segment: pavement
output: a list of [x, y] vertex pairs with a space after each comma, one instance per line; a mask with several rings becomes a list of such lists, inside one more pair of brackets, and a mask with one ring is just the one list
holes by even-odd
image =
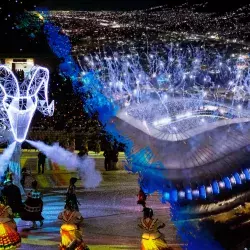
[[[97, 169], [101, 171], [103, 180], [100, 186], [94, 189], [85, 189], [81, 187], [77, 187], [77, 193], [78, 199], [81, 203], [80, 210], [84, 218], [84, 238], [89, 247], [94, 250], [111, 249], [140, 249], [141, 233], [137, 226], [139, 218], [142, 216], [141, 207], [137, 205], [137, 199], [138, 187], [137, 183], [138, 175], [130, 173], [123, 170], [109, 171], [103, 171], [103, 156], [95, 157]], [[44, 206], [43, 215], [45, 219], [43, 227], [35, 230], [30, 229], [32, 223], [16, 219], [18, 230], [22, 237], [22, 244], [20, 249], [57, 249], [60, 241], [60, 229], [61, 223], [57, 219], [58, 214], [62, 211], [65, 203], [66, 186], [61, 185], [57, 186], [46, 187], [42, 189], [44, 196]], [[153, 208], [155, 216], [164, 222], [166, 226], [162, 231], [169, 245], [174, 249], [181, 249], [182, 245], [176, 234], [176, 229], [170, 219], [170, 209], [169, 204], [161, 204], [159, 197], [157, 194], [148, 197], [147, 205]], [[47, 176], [60, 174], [69, 175], [76, 175], [76, 173], [70, 173], [60, 168], [56, 171], [47, 169], [43, 177], [48, 178]], [[36, 158], [37, 153], [33, 152], [24, 152], [22, 156], [22, 166], [27, 165], [27, 160]], [[31, 168], [36, 178], [36, 167], [32, 164]], [[120, 156], [120, 166], [122, 166], [122, 162], [125, 158]]]

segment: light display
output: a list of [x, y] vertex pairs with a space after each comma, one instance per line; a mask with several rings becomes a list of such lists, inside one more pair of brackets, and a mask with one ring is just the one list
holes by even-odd
[[249, 61], [240, 55], [236, 57], [224, 52], [223, 56], [214, 50], [206, 50], [200, 47], [192, 47], [170, 44], [147, 52], [143, 51], [122, 51], [118, 52], [106, 51], [78, 58], [77, 64], [71, 55], [71, 46], [68, 38], [59, 33], [60, 29], [47, 22], [45, 28], [49, 43], [54, 52], [58, 57], [63, 58], [60, 68], [64, 75], [71, 78], [75, 91], [89, 95], [84, 107], [91, 115], [98, 111], [100, 121], [105, 125], [105, 129], [109, 132], [119, 141], [126, 144], [127, 168], [140, 174], [139, 183], [146, 193], [152, 193], [156, 191], [162, 194], [162, 201], [188, 201], [210, 198], [214, 195], [219, 195], [247, 182], [249, 175], [248, 161], [249, 157], [249, 149], [248, 145], [250, 137], [248, 133], [250, 118], [248, 99], [250, 82]]
[[[83, 73], [92, 71], [97, 81], [89, 80], [89, 73], [83, 77], [85, 90], [92, 82], [91, 92], [97, 91], [108, 99], [117, 111], [110, 119], [119, 133], [132, 142], [132, 148], [127, 152], [130, 168], [133, 172], [139, 172], [144, 177], [142, 182], [147, 192], [162, 191], [163, 200], [178, 201], [182, 200], [205, 199], [209, 196], [218, 194], [222, 191], [245, 183], [246, 178], [244, 173], [250, 170], [243, 168], [243, 161], [232, 157], [228, 160], [230, 154], [237, 154], [244, 148], [248, 152], [248, 139], [244, 140], [246, 130], [249, 126], [250, 118], [248, 99], [250, 82], [249, 62], [241, 56], [234, 58], [227, 54], [220, 55], [215, 51], [198, 48], [170, 44], [147, 53], [135, 51], [103, 52], [79, 58]], [[236, 161], [238, 166], [233, 168], [226, 167], [235, 164]], [[221, 147], [221, 140], [226, 141]], [[235, 140], [236, 132], [239, 136]], [[232, 145], [233, 141], [238, 143]], [[231, 185], [227, 182], [229, 178]], [[97, 105], [101, 106], [101, 101]]]
[[26, 139], [27, 133], [35, 111], [37, 109], [45, 115], [52, 116], [54, 111], [54, 100], [49, 105], [48, 98], [48, 89], [49, 73], [48, 69], [38, 66], [33, 67], [23, 83], [19, 84], [17, 79], [11, 70], [4, 65], [0, 65], [0, 79], [1, 95], [2, 117], [2, 121], [11, 131], [14, 137], [15, 141], [22, 143]]

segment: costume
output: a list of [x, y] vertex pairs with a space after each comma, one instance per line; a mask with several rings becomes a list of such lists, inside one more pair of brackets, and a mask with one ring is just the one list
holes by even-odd
[[41, 215], [43, 208], [43, 204], [42, 197], [41, 193], [36, 190], [32, 190], [32, 191], [28, 193], [26, 201], [24, 203], [24, 208], [22, 213], [21, 214], [21, 219], [27, 221], [43, 221], [44, 219], [42, 215]]
[[75, 191], [76, 191], [76, 186], [74, 185], [70, 185], [68, 189], [67, 188], [66, 200], [66, 204], [70, 202], [71, 204], [72, 202], [73, 209], [79, 211], [78, 203], [79, 205], [79, 203], [77, 199]]
[[21, 242], [21, 238], [17, 231], [16, 224], [14, 220], [13, 219], [13, 214], [11, 208], [2, 204], [0, 204], [0, 250], [3, 249], [11, 249], [13, 250], [20, 246]]
[[167, 244], [164, 239], [162, 234], [159, 231], [159, 227], [163, 225], [164, 224], [157, 219], [147, 218], [142, 218], [140, 221], [139, 227], [142, 228], [143, 231], [141, 245], [141, 250], [168, 250]]
[[20, 182], [23, 188], [30, 188], [32, 183], [34, 180], [34, 179], [31, 174], [29, 170], [28, 172], [26, 168], [23, 168], [21, 172], [21, 178]]
[[138, 196], [138, 199], [137, 204], [139, 204], [143, 206], [144, 208], [146, 206], [146, 202], [147, 196], [141, 188], [140, 190], [137, 196]]
[[12, 211], [16, 216], [21, 212], [23, 207], [21, 195], [20, 189], [10, 181], [8, 180], [7, 180], [4, 187], [2, 191], [2, 195], [4, 196], [5, 204], [11, 207]]
[[61, 239], [60, 249], [63, 250], [70, 249], [83, 250], [87, 250], [89, 249], [83, 240], [83, 218], [80, 212], [68, 210], [67, 209], [65, 210], [59, 214], [58, 219], [62, 220], [63, 224], [60, 229]]

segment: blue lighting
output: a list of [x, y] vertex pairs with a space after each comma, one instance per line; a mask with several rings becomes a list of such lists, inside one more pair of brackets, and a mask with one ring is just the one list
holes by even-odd
[[185, 192], [184, 191], [180, 191], [178, 194], [178, 195], [180, 199], [184, 199], [185, 197]]
[[219, 194], [220, 192], [219, 186], [217, 181], [213, 181], [212, 184], [213, 193], [215, 194]]
[[242, 184], [242, 182], [239, 174], [238, 173], [234, 173], [234, 175], [233, 175], [236, 182], [236, 184]]
[[186, 188], [185, 192], [186, 196], [186, 199], [191, 200], [192, 200], [192, 192], [191, 188]]
[[170, 196], [169, 192], [164, 192], [163, 199], [165, 202], [170, 200]]
[[232, 189], [232, 185], [229, 178], [228, 177], [224, 177], [223, 180], [225, 184], [225, 187], [228, 189]]
[[246, 178], [246, 180], [250, 180], [250, 174], [248, 169], [244, 169], [243, 172]]
[[192, 194], [194, 198], [199, 198], [199, 190], [195, 189], [196, 190], [193, 190]]
[[199, 190], [199, 194], [202, 199], [206, 199], [207, 195], [206, 197], [206, 189], [204, 185], [200, 186]]
[[176, 189], [172, 189], [174, 190], [171, 190], [170, 195], [170, 200], [176, 202], [177, 202], [178, 198], [178, 193]]

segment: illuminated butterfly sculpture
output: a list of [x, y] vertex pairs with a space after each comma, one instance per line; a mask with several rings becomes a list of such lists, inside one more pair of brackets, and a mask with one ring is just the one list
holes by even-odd
[[48, 91], [49, 73], [48, 69], [38, 66], [33, 67], [23, 82], [19, 84], [17, 79], [11, 70], [4, 65], [0, 65], [0, 103], [2, 127], [4, 127], [12, 132], [14, 138], [16, 142], [22, 143], [26, 138], [28, 130], [34, 114], [37, 109], [45, 115], [52, 116], [54, 111], [54, 100], [49, 105], [48, 98]]

